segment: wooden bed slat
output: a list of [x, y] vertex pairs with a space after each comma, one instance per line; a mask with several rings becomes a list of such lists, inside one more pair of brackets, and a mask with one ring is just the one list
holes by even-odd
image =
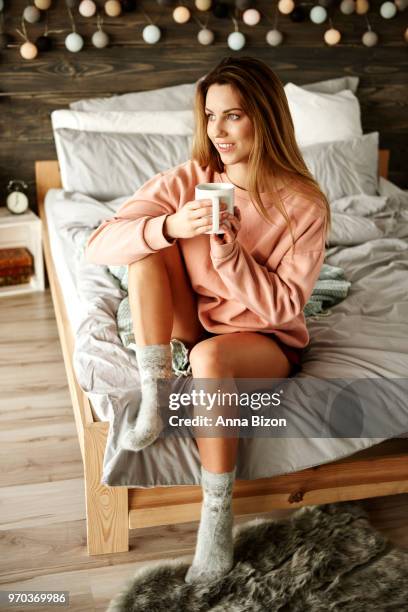
[[389, 164], [390, 150], [379, 150], [378, 167], [378, 172], [379, 176], [384, 178], [386, 179], [388, 178]]

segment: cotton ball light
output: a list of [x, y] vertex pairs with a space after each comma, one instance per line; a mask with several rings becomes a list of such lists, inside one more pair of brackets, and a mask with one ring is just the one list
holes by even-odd
[[362, 15], [366, 14], [369, 10], [370, 6], [368, 0], [356, 0], [356, 3], [355, 10], [357, 14]]
[[242, 49], [245, 45], [246, 41], [245, 37], [241, 32], [237, 31], [229, 34], [227, 41], [228, 47], [234, 51], [238, 51]]
[[211, 8], [212, 2], [212, 0], [195, 0], [195, 5], [197, 9], [198, 10], [203, 11], [207, 11]]
[[248, 9], [243, 13], [242, 18], [244, 23], [249, 26], [254, 26], [258, 24], [261, 18], [260, 12], [258, 10], [254, 9]]
[[343, 0], [340, 5], [340, 10], [344, 15], [348, 15], [352, 14], [355, 10], [355, 4], [354, 0]]
[[203, 45], [206, 46], [212, 44], [214, 40], [214, 33], [210, 30], [206, 28], [202, 28], [199, 32], [197, 36], [198, 42]]
[[92, 42], [93, 46], [100, 49], [105, 48], [108, 46], [109, 42], [109, 37], [105, 31], [101, 30], [97, 30], [93, 35], [92, 38]]
[[316, 24], [320, 24], [324, 22], [327, 18], [327, 12], [325, 8], [321, 6], [315, 6], [311, 9], [310, 14], [310, 18], [312, 22]]
[[121, 5], [119, 1], [117, 0], [109, 0], [105, 3], [104, 8], [105, 12], [108, 16], [112, 17], [116, 17], [120, 15], [121, 13]]
[[93, 0], [83, 0], [80, 4], [78, 9], [80, 14], [84, 17], [88, 18], [94, 16], [96, 11], [96, 6]]
[[155, 44], [160, 40], [161, 36], [161, 31], [159, 27], [153, 24], [148, 24], [150, 25], [145, 26], [142, 33], [143, 38], [146, 43], [151, 44]]
[[324, 39], [327, 44], [331, 46], [333, 46], [339, 43], [341, 39], [341, 35], [339, 31], [334, 28], [330, 28], [332, 29], [327, 30], [324, 35]]
[[4, 7], [4, 0], [0, 0], [0, 12], [3, 11]]
[[75, 32], [71, 32], [65, 39], [65, 45], [67, 49], [71, 52], [75, 53], [80, 51], [82, 48], [84, 44], [84, 40], [83, 40], [82, 36]]
[[293, 0], [279, 0], [278, 7], [278, 9], [281, 13], [286, 15], [291, 13], [295, 7], [295, 4]]
[[50, 8], [52, 1], [53, 0], [34, 0], [34, 3], [37, 8], [41, 10], [47, 10]]
[[382, 17], [386, 19], [390, 19], [394, 17], [397, 11], [397, 9], [394, 3], [389, 1], [387, 1], [382, 4], [380, 8], [380, 13]]
[[370, 47], [376, 46], [378, 43], [378, 35], [374, 32], [370, 30], [368, 30], [363, 34], [362, 38], [362, 42], [365, 46]]
[[38, 8], [34, 6], [28, 6], [24, 9], [23, 14], [23, 16], [24, 20], [31, 24], [35, 23], [39, 21], [41, 17], [41, 14]]
[[26, 41], [20, 48], [20, 53], [23, 58], [27, 60], [32, 60], [36, 58], [38, 54], [38, 50], [36, 46], [32, 43], [28, 41]]
[[52, 43], [53, 43], [52, 39], [47, 35], [41, 35], [41, 36], [37, 38], [35, 44], [39, 52], [45, 52], [50, 51], [53, 45]]
[[275, 29], [271, 30], [269, 30], [266, 35], [266, 42], [271, 46], [279, 46], [283, 40], [283, 36], [281, 32]]
[[182, 24], [187, 23], [190, 19], [191, 15], [190, 11], [187, 7], [183, 6], [179, 6], [174, 9], [173, 14], [173, 18], [176, 23]]

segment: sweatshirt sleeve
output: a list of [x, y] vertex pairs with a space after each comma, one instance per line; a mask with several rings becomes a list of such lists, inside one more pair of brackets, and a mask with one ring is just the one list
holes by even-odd
[[167, 216], [176, 212], [178, 204], [177, 195], [169, 187], [166, 175], [159, 173], [146, 182], [130, 199], [124, 202], [112, 218], [104, 220], [100, 226], [92, 233], [87, 242], [85, 253], [86, 260], [90, 263], [110, 265], [126, 265], [144, 258], [150, 254], [174, 244], [175, 240], [170, 242], [165, 238], [163, 230], [164, 223]]
[[213, 265], [228, 288], [232, 297], [242, 303], [249, 310], [276, 327], [289, 322], [302, 312], [312, 292], [319, 275], [325, 254], [325, 217], [314, 218], [303, 228], [302, 233], [295, 241], [296, 249], [293, 255], [291, 249], [284, 255], [276, 269], [272, 270], [266, 265], [259, 264], [254, 258], [237, 240], [229, 244], [213, 244], [211, 254]]

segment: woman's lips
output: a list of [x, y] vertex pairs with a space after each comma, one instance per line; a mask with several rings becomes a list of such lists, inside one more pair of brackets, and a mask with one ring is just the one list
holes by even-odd
[[216, 147], [219, 152], [223, 152], [224, 153], [232, 151], [235, 148], [235, 144], [228, 144], [227, 146], [223, 146], [219, 143], [216, 143]]

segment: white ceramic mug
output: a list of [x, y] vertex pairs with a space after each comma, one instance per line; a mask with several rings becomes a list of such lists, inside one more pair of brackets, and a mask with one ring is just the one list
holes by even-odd
[[220, 234], [226, 233], [220, 226], [220, 202], [227, 204], [227, 209], [229, 213], [234, 214], [234, 185], [230, 183], [225, 183], [205, 183], [197, 185], [195, 189], [195, 200], [211, 199], [212, 203], [212, 229], [204, 233], [211, 234], [213, 233]]

